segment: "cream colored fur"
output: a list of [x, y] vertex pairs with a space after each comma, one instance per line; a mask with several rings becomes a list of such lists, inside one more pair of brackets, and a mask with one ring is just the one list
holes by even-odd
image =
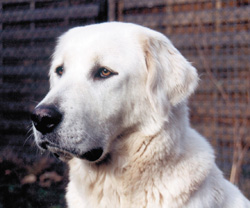
[[[50, 73], [51, 79], [51, 90], [41, 104], [54, 103], [65, 113], [61, 126], [52, 138], [60, 138], [60, 145], [82, 152], [101, 145], [104, 151], [100, 161], [109, 153], [110, 159], [104, 163], [91, 162], [75, 157], [68, 162], [70, 169], [66, 198], [69, 208], [215, 208], [250, 208], [249, 202], [236, 187], [224, 179], [214, 160], [214, 152], [206, 140], [198, 133], [190, 127], [188, 116], [187, 99], [197, 86], [198, 78], [196, 70], [178, 51], [165, 36], [155, 31], [133, 24], [114, 22], [75, 28], [69, 31], [60, 38], [54, 54]], [[90, 72], [96, 65], [111, 68], [119, 74], [103, 80], [93, 80]], [[63, 64], [65, 71], [61, 78], [55, 75], [55, 67]]]

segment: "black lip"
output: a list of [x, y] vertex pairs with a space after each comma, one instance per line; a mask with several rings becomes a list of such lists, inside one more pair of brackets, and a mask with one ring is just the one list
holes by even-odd
[[85, 159], [91, 162], [97, 161], [101, 157], [103, 153], [103, 149], [101, 148], [97, 148], [93, 149], [85, 153], [80, 157], [84, 159]]
[[109, 153], [107, 153], [101, 160], [96, 162], [96, 164], [97, 166], [106, 165], [110, 163], [111, 159], [111, 154]]

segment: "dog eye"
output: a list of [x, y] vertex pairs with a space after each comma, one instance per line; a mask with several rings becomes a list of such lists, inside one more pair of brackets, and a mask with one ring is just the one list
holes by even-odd
[[63, 66], [60, 66], [56, 68], [55, 72], [58, 76], [62, 76], [62, 75], [64, 71], [64, 70]]
[[116, 74], [112, 72], [104, 67], [100, 67], [102, 68], [99, 68], [98, 73], [97, 72], [96, 77], [103, 78], [107, 78], [113, 74]]

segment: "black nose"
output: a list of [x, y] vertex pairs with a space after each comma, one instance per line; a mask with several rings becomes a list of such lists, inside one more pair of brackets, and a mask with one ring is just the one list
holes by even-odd
[[36, 129], [42, 133], [43, 134], [49, 133], [52, 132], [55, 127], [60, 123], [62, 119], [62, 115], [59, 111], [55, 106], [47, 105], [41, 105], [34, 109], [34, 110], [31, 115], [31, 118]]

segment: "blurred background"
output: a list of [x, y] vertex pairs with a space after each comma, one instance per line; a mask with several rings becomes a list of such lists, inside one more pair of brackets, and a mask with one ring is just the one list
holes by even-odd
[[0, 7], [0, 208], [17, 207], [33, 208], [43, 207], [56, 208], [65, 207], [65, 201], [64, 197], [68, 171], [67, 166], [48, 154], [41, 154], [34, 142], [29, 114], [48, 91], [48, 72], [50, 59], [57, 37], [71, 27], [109, 21], [118, 21], [131, 22], [143, 25], [164, 33], [190, 62], [197, 68], [201, 79], [199, 88], [190, 100], [191, 125], [202, 134], [206, 136], [215, 149], [218, 166], [223, 170], [225, 177], [238, 186], [249, 199], [250, 197], [250, 85], [250, 0], [122, 0], [0, 0]]

